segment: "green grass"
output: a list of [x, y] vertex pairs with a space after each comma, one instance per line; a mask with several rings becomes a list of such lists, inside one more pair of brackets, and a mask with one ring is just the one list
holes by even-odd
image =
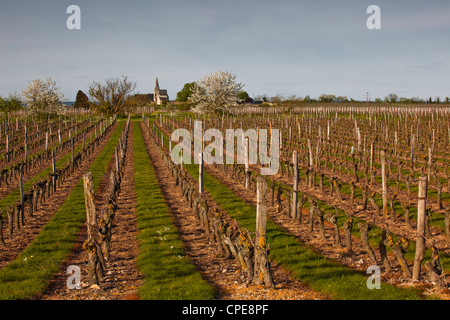
[[[368, 275], [356, 271], [324, 257], [313, 248], [302, 243], [296, 238], [276, 225], [269, 219], [267, 226], [267, 236], [270, 247], [270, 258], [288, 270], [300, 280], [306, 282], [315, 290], [325, 293], [333, 299], [366, 300], [412, 300], [420, 299], [420, 291], [413, 288], [399, 288], [382, 282], [380, 290], [371, 290], [367, 288]], [[240, 226], [254, 232], [256, 208], [250, 205], [212, 176], [204, 171], [204, 181], [205, 191], [209, 193], [223, 209], [227, 211], [231, 217], [239, 222]], [[198, 165], [184, 165], [185, 169], [196, 179], [198, 179]], [[168, 143], [166, 136], [165, 141], [166, 148]]]
[[[52, 171], [52, 164], [48, 164], [41, 172], [35, 175], [23, 184], [24, 191], [26, 192], [31, 189], [32, 185], [36, 182], [42, 179], [47, 177]], [[5, 208], [9, 206], [14, 204], [20, 197], [20, 186], [12, 191], [0, 200], [0, 208]], [[55, 163], [56, 169], [65, 167], [68, 162], [71, 161], [72, 153], [71, 151], [68, 151], [65, 156], [64, 156]], [[76, 155], [82, 148], [82, 143], [74, 149]], [[90, 135], [85, 137], [85, 144], [88, 145], [91, 140]], [[6, 209], [2, 216], [7, 217]]]
[[[382, 230], [374, 225], [369, 234], [369, 241], [372, 247], [378, 247], [378, 243], [380, 242]], [[429, 221], [430, 225], [437, 226], [444, 230], [445, 226], [444, 217], [442, 214], [432, 213]], [[414, 259], [416, 247], [415, 245], [415, 241], [409, 241], [410, 244], [408, 249], [403, 256], [411, 263]], [[440, 256], [440, 260], [445, 271], [450, 271], [450, 255], [441, 251]], [[352, 231], [352, 235], [356, 238], [360, 238], [360, 233], [358, 223], [363, 220], [353, 216], [354, 221]], [[348, 218], [344, 211], [338, 209], [339, 217], [337, 222], [341, 229], [347, 218]], [[335, 211], [334, 207], [328, 205], [322, 201], [317, 201], [319, 207], [323, 209], [326, 213], [328, 210]], [[417, 207], [411, 206], [410, 211], [410, 218], [413, 224], [416, 220], [417, 212]], [[348, 196], [350, 195], [350, 189], [349, 185], [344, 185], [341, 189], [341, 194]], [[404, 214], [398, 201], [396, 201], [396, 216], [398, 217]], [[432, 257], [432, 253], [430, 248], [426, 249], [424, 259], [429, 261]], [[374, 197], [381, 209], [382, 205], [382, 197], [380, 194], [376, 193]], [[329, 186], [329, 179], [324, 179], [324, 187], [326, 190]], [[356, 188], [355, 193], [355, 197], [360, 197], [361, 193], [359, 188]], [[308, 203], [306, 203], [304, 207], [308, 208]], [[387, 247], [388, 252], [390, 252], [391, 248]], [[397, 238], [394, 234], [394, 241]], [[370, 203], [367, 207], [371, 208]]]
[[[372, 247], [376, 248], [381, 239], [382, 230], [374, 225], [368, 235], [368, 239]], [[444, 230], [445, 228], [444, 215], [437, 213], [431, 213], [430, 220], [430, 226], [436, 226]], [[411, 264], [414, 259], [416, 247], [414, 241], [409, 241], [410, 245], [404, 256]], [[450, 269], [450, 255], [441, 251], [440, 256], [440, 261], [443, 266], [444, 270], [448, 272]], [[363, 220], [353, 216], [353, 222], [352, 235], [356, 238], [360, 238], [360, 233], [358, 223]], [[348, 217], [343, 210], [337, 209], [339, 216], [337, 222], [341, 229]], [[335, 211], [334, 207], [330, 206], [325, 202], [318, 200], [317, 202], [318, 206], [326, 212], [331, 211], [333, 214]], [[410, 218], [412, 223], [415, 223], [417, 214], [417, 206], [410, 206]], [[349, 197], [351, 193], [350, 185], [342, 183], [341, 194]], [[395, 201], [395, 213], [397, 217], [399, 217], [404, 214], [399, 201]], [[382, 195], [375, 192], [374, 199], [382, 209]], [[427, 248], [425, 252], [424, 260], [430, 260], [432, 257], [431, 249]], [[324, 188], [325, 190], [329, 189], [330, 183], [330, 179], [326, 177], [324, 179]], [[355, 188], [355, 199], [362, 196], [361, 189], [358, 187]], [[303, 170], [299, 170], [299, 174], [302, 179], [305, 179], [305, 174]], [[291, 187], [276, 181], [276, 185], [281, 185], [285, 188], [291, 188]], [[417, 193], [417, 186], [412, 186], [411, 190]], [[303, 208], [309, 208], [308, 202], [306, 202]], [[316, 185], [319, 185], [319, 180], [316, 176]], [[428, 190], [430, 195], [437, 192]], [[391, 253], [391, 248], [387, 246], [387, 251]], [[368, 208], [372, 208], [371, 204], [368, 202]], [[398, 237], [394, 235], [394, 242]], [[379, 180], [381, 184], [381, 177]], [[284, 191], [284, 196], [286, 196]]]
[[[367, 288], [368, 275], [353, 270], [338, 263], [325, 258], [313, 248], [300, 243], [296, 238], [279, 227], [269, 219], [267, 226], [267, 236], [270, 247], [270, 258], [283, 266], [294, 274], [298, 279], [307, 283], [315, 290], [325, 293], [335, 299], [392, 300], [420, 299], [419, 293], [413, 289], [402, 289], [383, 283], [380, 290], [371, 290]], [[204, 188], [231, 217], [239, 222], [240, 226], [254, 232], [255, 226], [256, 207], [247, 203], [211, 175], [204, 171]], [[184, 165], [185, 169], [196, 179], [198, 179], [198, 165]], [[168, 140], [166, 136], [165, 141], [166, 148]]]
[[[327, 294], [335, 299], [347, 299], [354, 300], [358, 299], [369, 300], [374, 299], [378, 300], [385, 299], [391, 300], [420, 299], [419, 295], [411, 289], [401, 289], [383, 283], [380, 290], [371, 290], [367, 288], [368, 275], [363, 274], [350, 269], [338, 263], [325, 258], [312, 248], [300, 243], [294, 236], [289, 234], [269, 220], [267, 227], [267, 236], [270, 247], [270, 258], [291, 271], [298, 279], [307, 283], [314, 289]], [[211, 175], [205, 172], [204, 177], [205, 189], [230, 216], [238, 221], [241, 226], [255, 232], [255, 207], [245, 202]], [[198, 165], [185, 165], [185, 167], [194, 178], [198, 179]]]
[[[82, 178], [65, 201], [35, 239], [17, 258], [0, 271], [0, 300], [29, 299], [36, 297], [46, 288], [47, 282], [61, 267], [62, 263], [69, 255], [86, 217], [83, 184]], [[93, 163], [89, 169], [93, 176], [94, 184], [94, 190], [98, 189], [100, 182], [109, 162], [112, 158], [114, 150], [118, 142], [125, 122], [120, 122], [110, 139], [100, 154]]]
[[137, 219], [139, 234], [138, 238], [140, 249], [140, 253], [138, 257], [138, 268], [145, 276], [145, 281], [139, 292], [140, 298], [146, 300], [180, 300], [184, 299], [195, 300], [207, 300], [214, 298], [215, 291], [201, 276], [192, 263], [188, 260], [181, 241], [171, 219], [167, 205], [156, 178], [154, 169], [147, 153], [138, 121], [133, 121], [134, 153], [135, 179], [135, 189], [137, 200]]

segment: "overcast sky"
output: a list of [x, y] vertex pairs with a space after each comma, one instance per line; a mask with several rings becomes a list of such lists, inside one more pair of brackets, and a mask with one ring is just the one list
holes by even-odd
[[[342, 95], [363, 101], [368, 91], [371, 98], [383, 98], [391, 92], [403, 97], [450, 97], [450, 1], [382, 0], [319, 0], [313, 1], [289, 0], [169, 0], [159, 1], [129, 0], [125, 1], [81, 0], [30, 0], [10, 1], [0, 0], [0, 96], [25, 89], [28, 82], [40, 78], [53, 78], [69, 100], [74, 100], [78, 90], [86, 91], [92, 82], [125, 75], [137, 83], [137, 92], [152, 93], [157, 75], [161, 88], [168, 89], [170, 98], [174, 99], [185, 83], [195, 81], [204, 75], [223, 70], [234, 73], [250, 95], [290, 95], [318, 97], [322, 93]], [[69, 5], [78, 5], [81, 10], [81, 30], [69, 30], [65, 24], [70, 15], [65, 12]], [[381, 30], [369, 30], [365, 23], [370, 16], [366, 11], [370, 5], [378, 5], [381, 10]]]

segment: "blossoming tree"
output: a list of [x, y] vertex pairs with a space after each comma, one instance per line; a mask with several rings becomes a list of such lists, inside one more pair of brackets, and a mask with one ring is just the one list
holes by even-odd
[[244, 85], [240, 83], [236, 82], [236, 75], [223, 71], [218, 71], [218, 72], [205, 76], [197, 81], [193, 87], [193, 91], [187, 100], [195, 106], [191, 111], [202, 114], [213, 113], [228, 113], [237, 103], [236, 95], [240, 92]]
[[67, 100], [56, 85], [56, 82], [51, 79], [50, 77], [45, 80], [37, 79], [28, 84], [26, 88], [22, 91], [22, 95], [27, 106], [26, 110], [29, 114], [34, 115], [44, 115], [57, 114], [62, 111], [62, 102]]

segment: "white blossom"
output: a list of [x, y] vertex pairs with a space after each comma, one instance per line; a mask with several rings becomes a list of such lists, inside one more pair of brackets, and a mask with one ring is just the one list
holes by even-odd
[[213, 74], [205, 76], [197, 81], [189, 98], [189, 102], [193, 103], [195, 106], [191, 111], [202, 114], [211, 113], [228, 113], [233, 107], [237, 105], [236, 95], [240, 92], [243, 87], [242, 83], [236, 83], [236, 75], [224, 71], [220, 71]]
[[28, 84], [26, 88], [22, 91], [22, 95], [27, 105], [27, 110], [30, 114], [34, 115], [43, 114], [56, 114], [62, 111], [62, 102], [66, 100], [63, 94], [59, 92], [59, 88], [56, 86], [56, 82], [49, 78], [45, 80], [37, 79]]

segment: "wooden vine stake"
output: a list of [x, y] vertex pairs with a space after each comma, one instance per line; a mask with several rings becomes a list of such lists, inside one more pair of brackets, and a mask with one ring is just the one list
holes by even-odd
[[308, 152], [309, 158], [308, 156], [309, 165], [309, 169], [308, 184], [308, 188], [310, 188], [314, 187], [314, 176], [312, 172], [314, 164], [313, 155], [311, 144], [311, 142], [308, 138], [307, 143], [308, 148]]
[[24, 225], [24, 192], [23, 181], [24, 169], [24, 165], [21, 165], [20, 168], [20, 175], [19, 179], [20, 189], [20, 214], [22, 225]]
[[244, 157], [245, 175], [245, 189], [248, 189], [249, 187], [249, 177], [248, 173], [249, 167], [249, 140], [247, 136], [244, 141]]
[[115, 149], [115, 154], [116, 166], [116, 170], [118, 173], [120, 168], [119, 159], [119, 154], [117, 146]]
[[27, 149], [27, 128], [25, 123], [24, 128], [24, 136], [25, 134], [24, 139], [24, 163], [26, 163], [27, 159], [28, 152]]
[[299, 182], [298, 173], [299, 173], [298, 166], [298, 151], [294, 150], [293, 154], [293, 158], [294, 178], [293, 184], [292, 203], [292, 217], [293, 219], [297, 219], [297, 212], [298, 192], [298, 180]]
[[82, 245], [88, 254], [88, 265], [89, 281], [90, 285], [98, 285], [103, 277], [103, 271], [105, 267], [105, 262], [100, 245], [97, 225], [96, 220], [96, 210], [94, 201], [93, 178], [90, 172], [83, 175], [85, 204], [86, 206], [87, 230], [88, 236], [87, 241]]
[[383, 213], [383, 216], [386, 220], [388, 217], [388, 210], [387, 206], [388, 206], [387, 194], [388, 192], [387, 187], [386, 166], [386, 160], [385, 153], [384, 151], [380, 151], [381, 160], [382, 168], [382, 193], [383, 205], [382, 209]]
[[432, 149], [430, 148], [428, 148], [428, 182], [431, 183], [431, 172], [432, 168], [431, 170], [432, 164]]
[[267, 194], [268, 190], [267, 185], [267, 181], [264, 177], [260, 176], [257, 179], [257, 207], [256, 224], [255, 255], [254, 282], [257, 284], [264, 284], [268, 287], [275, 288], [272, 275], [270, 269], [270, 264], [267, 255], [266, 231], [267, 219]]
[[199, 193], [202, 194], [204, 190], [203, 179], [203, 153], [199, 153]]
[[7, 135], [6, 138], [6, 157], [8, 163], [10, 161], [9, 148], [9, 135]]
[[56, 151], [52, 150], [52, 174], [53, 183], [52, 181], [53, 188], [53, 192], [56, 192], [56, 187], [57, 183], [56, 178], [56, 167], [55, 152]]
[[75, 150], [74, 143], [75, 145], [74, 138], [72, 138], [71, 141], [72, 158], [72, 168], [74, 168], [75, 156]]
[[425, 240], [426, 214], [426, 205], [427, 185], [428, 181], [426, 176], [421, 176], [419, 179], [418, 202], [417, 223], [417, 232], [416, 249], [413, 268], [413, 280], [419, 280], [422, 260], [424, 259], [425, 247]]

